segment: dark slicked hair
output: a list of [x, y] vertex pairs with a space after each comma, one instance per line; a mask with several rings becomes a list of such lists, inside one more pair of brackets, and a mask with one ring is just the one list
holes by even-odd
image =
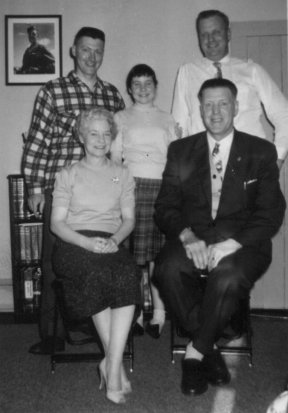
[[36, 26], [34, 25], [30, 25], [27, 29], [27, 31], [28, 35], [31, 31], [36, 30], [38, 32], [39, 32]]
[[238, 90], [235, 84], [229, 80], [224, 78], [212, 78], [207, 80], [202, 84], [198, 93], [198, 97], [201, 102], [203, 95], [204, 91], [209, 88], [213, 88], [224, 87], [229, 89], [236, 100], [237, 96]]
[[215, 10], [211, 9], [209, 10], [205, 10], [199, 13], [196, 20], [196, 29], [198, 34], [199, 32], [199, 28], [200, 22], [201, 20], [216, 16], [220, 17], [223, 21], [225, 26], [225, 29], [228, 30], [230, 25], [229, 19], [227, 15], [222, 12], [218, 10]]
[[76, 44], [81, 37], [90, 37], [94, 39], [99, 39], [105, 42], [105, 34], [102, 30], [92, 27], [82, 27], [76, 34], [74, 40], [74, 45], [76, 45]]
[[156, 87], [157, 87], [158, 81], [156, 77], [155, 71], [149, 66], [145, 64], [138, 64], [133, 67], [132, 68], [129, 72], [126, 79], [126, 88], [127, 92], [133, 100], [131, 90], [132, 82], [135, 77], [145, 76], [152, 77], [153, 82], [155, 86]]

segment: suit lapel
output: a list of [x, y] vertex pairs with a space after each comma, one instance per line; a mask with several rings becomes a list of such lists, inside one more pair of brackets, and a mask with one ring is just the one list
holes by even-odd
[[203, 133], [200, 138], [197, 145], [196, 144], [195, 149], [197, 155], [196, 162], [196, 167], [198, 172], [199, 180], [203, 189], [209, 205], [211, 210], [212, 195], [211, 186], [211, 176], [210, 169], [209, 154], [209, 150], [207, 138], [206, 133]]
[[217, 216], [222, 216], [232, 212], [240, 207], [238, 205], [243, 203], [243, 185], [245, 174], [245, 157], [244, 153], [242, 149], [241, 134], [235, 130], [234, 137], [231, 147], [230, 153], [224, 177], [219, 206]]

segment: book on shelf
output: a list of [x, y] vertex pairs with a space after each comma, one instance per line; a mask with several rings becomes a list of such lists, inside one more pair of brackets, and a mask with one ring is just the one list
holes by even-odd
[[22, 268], [22, 273], [23, 293], [23, 303], [24, 311], [31, 312], [33, 312], [33, 307], [34, 309], [33, 302], [33, 284], [32, 273], [33, 269], [32, 267], [28, 267], [23, 269]]
[[25, 229], [24, 225], [18, 225], [20, 226], [15, 225], [15, 229], [18, 228], [19, 240], [19, 247], [18, 251], [20, 252], [20, 260], [25, 262], [26, 261], [26, 257], [25, 240]]
[[43, 236], [43, 224], [37, 226], [37, 234], [38, 250], [38, 256], [40, 260], [42, 256], [42, 252]]
[[9, 181], [10, 183], [10, 193], [12, 200], [12, 204], [13, 216], [17, 219], [23, 219], [26, 217], [25, 204], [25, 191], [24, 178], [20, 176], [14, 176], [16, 177], [11, 176]]
[[31, 230], [32, 226], [24, 224], [23, 226], [24, 228], [24, 246], [23, 246], [25, 250], [24, 254], [25, 256], [25, 260], [26, 262], [30, 262], [32, 258], [31, 253], [31, 249], [32, 237]]
[[22, 261], [25, 263], [29, 263], [32, 261], [36, 261], [41, 259], [42, 248], [43, 226], [42, 222], [31, 222], [25, 223], [18, 224], [19, 245], [20, 259]]
[[41, 290], [42, 276], [42, 272], [40, 267], [37, 267], [33, 269], [32, 279], [33, 283], [33, 301], [34, 309], [38, 309], [40, 306]]
[[[25, 184], [24, 176], [20, 175], [9, 175], [9, 191], [10, 195], [12, 212], [14, 219], [24, 219], [29, 220], [35, 218], [35, 215], [29, 209], [27, 203], [27, 196]], [[38, 217], [41, 219], [43, 216]]]
[[32, 225], [31, 224], [29, 233], [30, 231], [29, 237], [31, 253], [31, 260], [38, 260], [39, 258], [39, 253], [38, 244], [39, 246], [38, 239], [38, 225]]
[[25, 312], [33, 312], [40, 308], [41, 290], [42, 274], [41, 269], [38, 265], [37, 267], [30, 266], [26, 267], [21, 269], [22, 295], [23, 308]]

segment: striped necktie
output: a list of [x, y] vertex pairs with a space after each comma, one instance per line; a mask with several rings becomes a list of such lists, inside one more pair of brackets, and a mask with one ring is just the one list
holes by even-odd
[[223, 167], [221, 158], [219, 152], [220, 145], [219, 143], [215, 143], [215, 147], [213, 148], [212, 155], [214, 164], [219, 175], [221, 175], [222, 171], [223, 171]]
[[217, 70], [216, 74], [216, 78], [220, 78], [224, 77], [222, 75], [221, 67], [221, 63], [219, 62], [214, 62], [213, 64]]

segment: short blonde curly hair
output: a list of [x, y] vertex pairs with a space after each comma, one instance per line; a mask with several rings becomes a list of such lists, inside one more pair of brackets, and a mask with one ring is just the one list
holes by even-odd
[[81, 111], [76, 120], [76, 128], [78, 135], [82, 137], [85, 136], [89, 122], [93, 120], [106, 120], [110, 126], [111, 136], [113, 141], [116, 136], [116, 125], [114, 119], [113, 113], [109, 111], [105, 108], [99, 107], [93, 107], [86, 110]]

